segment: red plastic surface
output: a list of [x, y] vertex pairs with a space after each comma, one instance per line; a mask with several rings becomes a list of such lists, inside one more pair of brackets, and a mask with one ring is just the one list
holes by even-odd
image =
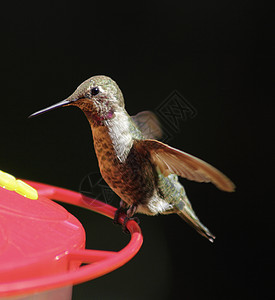
[[[46, 198], [48, 198], [80, 206], [95, 211], [113, 219], [116, 208], [91, 198], [86, 197], [79, 193], [48, 185], [25, 180], [24, 181], [38, 190], [39, 200], [31, 200], [10, 191], [0, 188], [0, 296], [9, 296], [27, 294], [79, 283], [101, 276], [118, 268], [130, 260], [139, 250], [143, 241], [141, 230], [135, 221], [128, 221], [127, 227], [131, 234], [131, 239], [128, 245], [120, 251], [116, 252], [108, 251], [88, 250], [84, 249], [85, 241], [85, 233], [79, 221], [59, 205]], [[22, 266], [21, 273], [12, 273], [11, 265], [17, 268]], [[30, 267], [31, 271], [22, 273], [25, 267]], [[82, 263], [87, 263], [88, 265], [77, 267]], [[7, 251], [9, 247], [13, 248], [13, 252]], [[119, 222], [123, 222], [124, 217], [121, 217]], [[11, 240], [11, 231], [14, 236]]]

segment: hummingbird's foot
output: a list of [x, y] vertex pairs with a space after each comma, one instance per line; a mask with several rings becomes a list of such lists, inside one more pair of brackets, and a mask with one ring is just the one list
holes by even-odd
[[140, 224], [140, 220], [136, 217], [130, 217], [132, 218], [127, 217], [126, 216], [122, 225], [123, 232], [127, 234], [131, 234], [130, 233], [126, 226], [128, 222], [128, 221], [132, 220], [136, 222], [138, 224]]
[[124, 214], [127, 207], [127, 205], [122, 199], [120, 202], [120, 206], [116, 211], [114, 217], [113, 222], [115, 225], [120, 224], [119, 222], [119, 218], [121, 214]]
[[114, 224], [120, 224], [119, 219], [123, 213], [125, 217], [124, 218], [122, 225], [123, 232], [128, 234], [130, 233], [128, 229], [126, 227], [127, 222], [131, 220], [133, 220], [139, 224], [140, 222], [138, 218], [132, 216], [135, 214], [137, 207], [137, 205], [131, 205], [127, 211], [126, 216], [125, 215], [125, 211], [127, 207], [127, 204], [122, 200], [121, 199], [120, 206], [117, 210], [116, 210], [113, 221]]
[[116, 225], [121, 224], [119, 223], [119, 219], [121, 215], [121, 214], [125, 212], [125, 209], [121, 207], [117, 209], [114, 216], [113, 223]]
[[133, 217], [133, 216], [135, 213], [137, 209], [137, 205], [136, 204], [132, 204], [134, 205], [131, 205], [127, 211], [127, 215], [124, 220], [122, 227], [124, 233], [130, 233], [127, 228], [126, 225], [128, 221], [133, 220], [137, 222], [139, 224], [140, 222], [138, 218], [137, 217]]

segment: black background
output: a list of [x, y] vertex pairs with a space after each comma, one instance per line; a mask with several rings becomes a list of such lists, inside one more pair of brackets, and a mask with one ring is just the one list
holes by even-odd
[[[236, 183], [236, 193], [223, 193], [210, 184], [199, 184], [182, 180], [195, 210], [202, 221], [217, 237], [214, 244], [209, 243], [175, 215], [154, 217], [140, 216], [145, 242], [136, 257], [122, 268], [100, 278], [74, 287], [73, 299], [172, 299], [176, 296], [185, 299], [266, 299], [271, 296], [270, 275], [268, 271], [273, 263], [271, 241], [272, 215], [271, 204], [275, 197], [268, 192], [268, 178], [272, 178], [271, 123], [272, 116], [271, 87], [272, 37], [271, 8], [267, 2], [235, 1], [171, 1], [131, 2], [124, 4], [93, 1], [85, 2], [77, 1], [16, 1], [1, 10], [1, 148], [1, 169], [16, 176], [68, 188], [78, 191], [81, 180], [90, 172], [99, 172], [92, 144], [90, 129], [84, 115], [76, 108], [63, 108], [34, 119], [26, 119], [29, 114], [66, 98], [83, 81], [93, 75], [102, 74], [112, 77], [122, 89], [129, 115], [144, 110], [154, 110], [173, 90], [178, 90], [197, 111], [197, 116], [180, 123], [180, 132], [172, 134], [171, 145], [204, 159], [223, 171]], [[87, 232], [87, 248], [113, 250], [120, 250], [129, 240], [109, 219], [82, 209], [66, 205], [67, 209], [81, 220]]]

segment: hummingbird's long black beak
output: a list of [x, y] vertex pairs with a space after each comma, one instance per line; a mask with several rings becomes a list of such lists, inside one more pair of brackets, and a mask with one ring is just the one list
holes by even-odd
[[32, 114], [27, 118], [29, 118], [39, 115], [54, 109], [60, 107], [67, 105], [75, 101], [76, 100], [66, 100], [68, 99], [64, 100], [53, 105], [44, 109], [38, 111]]

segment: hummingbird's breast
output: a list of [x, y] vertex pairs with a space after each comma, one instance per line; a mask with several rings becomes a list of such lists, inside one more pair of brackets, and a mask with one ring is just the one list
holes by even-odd
[[128, 123], [123, 121], [123, 117], [118, 120], [114, 120], [113, 124], [109, 124], [109, 126], [104, 126], [92, 127], [95, 151], [97, 156], [100, 170], [103, 178], [119, 197], [129, 205], [136, 204], [146, 204], [156, 191], [157, 181], [157, 175], [150, 161], [145, 154], [138, 151], [135, 146], [135, 140], [128, 128]]

